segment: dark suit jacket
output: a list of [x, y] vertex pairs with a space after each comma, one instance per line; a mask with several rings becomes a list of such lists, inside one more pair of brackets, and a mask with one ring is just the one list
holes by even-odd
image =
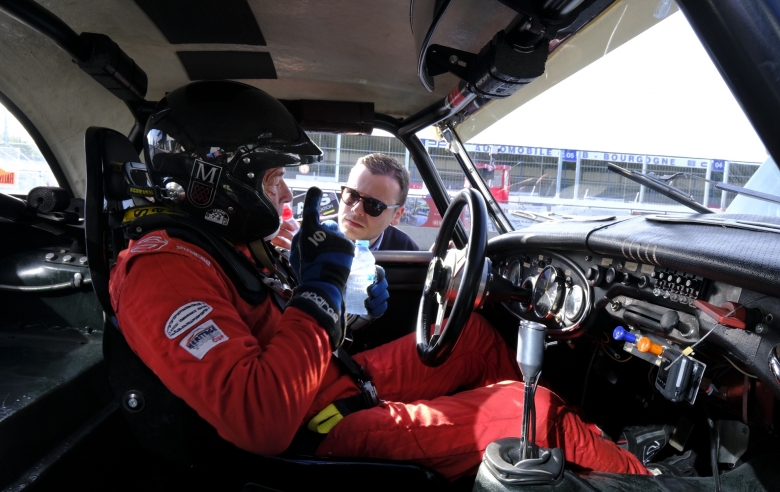
[[419, 251], [418, 245], [405, 233], [393, 226], [389, 226], [384, 232], [384, 236], [382, 237], [382, 241], [377, 250], [380, 251], [394, 250], [411, 251]]

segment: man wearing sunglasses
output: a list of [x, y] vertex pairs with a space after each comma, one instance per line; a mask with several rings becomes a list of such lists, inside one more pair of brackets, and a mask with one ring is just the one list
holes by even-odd
[[359, 159], [351, 171], [346, 185], [341, 187], [338, 221], [339, 227], [347, 238], [354, 241], [359, 239], [368, 240], [372, 251], [396, 250], [418, 251], [419, 247], [408, 235], [395, 227], [399, 222], [405, 210], [404, 204], [408, 193], [410, 180], [408, 172], [400, 163], [391, 157], [380, 153], [373, 153]]

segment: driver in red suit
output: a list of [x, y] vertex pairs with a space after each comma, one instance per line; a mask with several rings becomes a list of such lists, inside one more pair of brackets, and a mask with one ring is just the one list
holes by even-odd
[[[362, 393], [332, 353], [343, 341], [345, 328], [342, 295], [355, 247], [335, 230], [318, 222], [316, 189], [307, 195], [302, 226], [293, 243], [292, 262], [299, 281], [285, 307], [267, 282], [252, 297], [245, 295], [212, 247], [174, 229], [148, 227], [144, 221], [129, 225], [136, 234], [112, 269], [110, 291], [119, 326], [130, 346], [173, 393], [181, 398], [226, 439], [242, 449], [260, 454], [278, 454], [287, 450], [299, 430], [336, 401]], [[292, 198], [282, 178], [283, 167], [311, 161], [321, 153], [278, 102], [258, 89], [232, 82], [196, 82], [168, 94], [155, 109], [147, 125], [146, 157], [150, 178], [173, 223], [194, 224], [258, 264], [256, 246], [276, 233], [283, 204]], [[370, 378], [381, 400], [377, 405], [334, 419], [313, 453], [323, 456], [364, 457], [413, 461], [434, 469], [450, 480], [475, 473], [488, 443], [520, 433], [524, 388], [510, 350], [487, 322], [474, 313], [449, 359], [437, 369], [424, 366], [418, 359], [413, 334], [353, 357]], [[585, 424], [556, 394], [540, 386], [536, 394], [536, 433], [538, 445], [563, 448], [566, 460], [580, 469], [622, 473], [650, 473], [634, 455], [601, 438], [593, 426]], [[214, 146], [225, 150], [216, 162], [199, 158]], [[382, 308], [387, 295], [384, 291], [372, 296]]]

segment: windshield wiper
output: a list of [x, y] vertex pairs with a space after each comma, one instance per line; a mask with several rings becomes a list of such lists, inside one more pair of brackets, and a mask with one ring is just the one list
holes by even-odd
[[670, 183], [679, 177], [683, 177], [701, 180], [715, 184], [715, 188], [724, 191], [743, 195], [752, 198], [780, 204], [780, 196], [773, 195], [745, 188], [737, 185], [716, 181], [685, 172], [677, 172], [670, 175], [657, 176], [651, 173], [649, 177], [662, 181], [666, 183]]
[[600, 222], [613, 220], [617, 217], [613, 215], [593, 216], [583, 216], [564, 214], [553, 212], [540, 213], [524, 210], [512, 210], [508, 212], [512, 215], [532, 220], [538, 222]]
[[671, 178], [662, 179], [655, 175], [625, 169], [611, 162], [607, 162], [607, 166], [610, 171], [617, 173], [628, 179], [636, 182], [662, 194], [663, 195], [700, 213], [712, 214], [714, 211], [696, 202], [692, 196], [667, 183]]
[[718, 189], [725, 191], [743, 195], [748, 197], [770, 202], [780, 204], [780, 197], [760, 192], [735, 185], [719, 182], [714, 186]]

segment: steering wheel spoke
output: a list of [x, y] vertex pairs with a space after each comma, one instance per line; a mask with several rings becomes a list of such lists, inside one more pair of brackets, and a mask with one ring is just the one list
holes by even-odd
[[436, 319], [434, 329], [434, 336], [440, 336], [442, 331], [442, 326], [447, 305], [447, 300], [445, 296], [439, 296], [439, 301], [436, 315]]
[[[422, 362], [429, 366], [437, 366], [445, 362], [451, 354], [474, 307], [485, 265], [485, 252], [487, 240], [487, 210], [482, 196], [474, 189], [467, 189], [460, 192], [450, 204], [445, 214], [433, 249], [434, 257], [430, 264], [418, 312], [416, 341], [419, 356]], [[448, 247], [452, 238], [461, 213], [465, 206], [468, 206], [471, 218], [471, 227], [466, 247], [460, 250]], [[452, 306], [446, 325], [443, 320], [449, 302]]]

